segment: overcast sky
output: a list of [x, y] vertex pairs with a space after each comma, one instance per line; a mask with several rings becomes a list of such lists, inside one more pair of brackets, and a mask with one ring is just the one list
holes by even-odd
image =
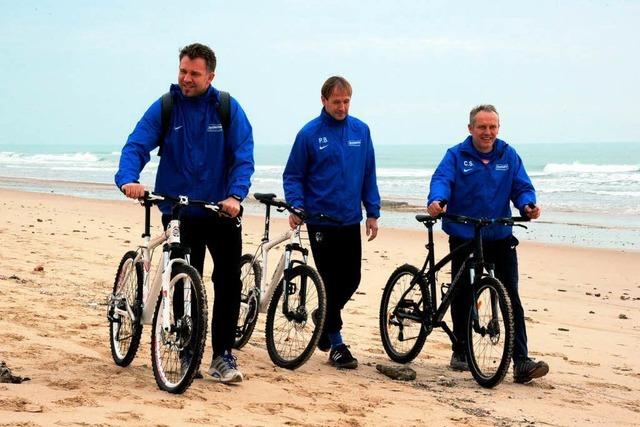
[[478, 103], [494, 103], [501, 113], [503, 139], [519, 143], [542, 142], [640, 142], [640, 58], [638, 54], [640, 9], [639, 1], [548, 1], [526, 2], [496, 1], [267, 1], [30, 1], [0, 0], [0, 127], [0, 144], [111, 144], [120, 147], [144, 111], [176, 80], [179, 48], [196, 40], [211, 46], [219, 57], [214, 86], [228, 91], [239, 100], [252, 122], [256, 144], [291, 144], [300, 127], [320, 112], [320, 87], [327, 76], [344, 75], [354, 85], [351, 114], [369, 123], [375, 144], [455, 143], [465, 137], [469, 110]]

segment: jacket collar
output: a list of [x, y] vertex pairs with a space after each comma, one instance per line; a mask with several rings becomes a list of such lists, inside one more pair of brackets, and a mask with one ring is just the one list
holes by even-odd
[[209, 86], [208, 90], [203, 94], [196, 97], [185, 97], [182, 93], [178, 84], [171, 84], [170, 88], [170, 92], [174, 95], [174, 100], [176, 96], [183, 100], [187, 100], [193, 102], [202, 102], [208, 100], [218, 102], [220, 101], [219, 91], [212, 86]]
[[334, 119], [331, 115], [327, 113], [324, 107], [321, 110], [320, 118], [326, 123], [331, 126], [340, 126], [346, 124], [349, 117], [349, 115], [348, 115], [342, 120], [338, 120]]

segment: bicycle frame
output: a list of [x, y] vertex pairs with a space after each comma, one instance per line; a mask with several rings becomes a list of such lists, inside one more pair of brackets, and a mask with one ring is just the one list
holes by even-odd
[[[134, 264], [140, 262], [143, 267], [143, 285], [142, 310], [139, 319], [127, 303], [126, 310], [115, 307], [116, 314], [129, 316], [133, 322], [139, 322], [147, 325], [152, 324], [155, 308], [155, 303], [158, 299], [158, 295], [162, 295], [163, 322], [162, 327], [165, 332], [171, 332], [172, 326], [170, 322], [173, 305], [170, 295], [170, 290], [180, 278], [171, 278], [174, 264], [189, 264], [189, 254], [185, 254], [184, 258], [171, 258], [171, 250], [180, 246], [180, 232], [179, 211], [180, 207], [188, 205], [190, 201], [185, 197], [180, 197], [177, 204], [172, 213], [172, 219], [163, 233], [152, 238], [150, 231], [150, 209], [153, 204], [166, 199], [162, 196], [149, 195], [141, 202], [145, 209], [145, 224], [141, 243], [138, 247]], [[162, 244], [163, 254], [160, 258], [152, 280], [151, 280], [151, 269], [154, 250]], [[184, 313], [189, 317], [191, 313], [190, 295], [191, 291], [189, 286], [184, 286]]]
[[[293, 230], [288, 230], [273, 240], [269, 240], [270, 212], [270, 205], [266, 204], [265, 230], [259, 246], [254, 256], [254, 263], [258, 262], [262, 268], [263, 273], [261, 279], [259, 301], [259, 312], [264, 313], [266, 312], [272, 296], [276, 288], [282, 277], [286, 277], [285, 272], [291, 267], [292, 261], [291, 257], [293, 251], [301, 252], [303, 259], [302, 263], [306, 265], [308, 257], [308, 250], [302, 247], [300, 237], [300, 225]], [[287, 240], [289, 241], [280, 257], [278, 262], [272, 275], [271, 281], [267, 283], [267, 279], [269, 272], [269, 251]]]
[[[419, 278], [426, 278], [430, 292], [430, 301], [427, 302], [433, 315], [429, 318], [426, 312], [419, 316], [410, 316], [405, 314], [404, 317], [421, 322], [426, 326], [441, 327], [448, 335], [451, 341], [455, 343], [456, 339], [452, 331], [443, 319], [460, 287], [459, 280], [470, 262], [474, 262], [469, 270], [471, 286], [475, 285], [481, 278], [487, 276], [494, 277], [493, 266], [484, 261], [481, 230], [483, 223], [477, 223], [474, 228], [474, 238], [451, 251], [436, 263], [435, 258], [435, 250], [433, 234], [433, 227], [437, 218], [429, 218], [423, 221], [428, 231], [428, 238], [426, 246], [427, 254], [425, 261], [417, 276], [412, 280], [411, 284], [402, 296], [403, 300], [407, 294], [412, 291]], [[437, 304], [437, 273], [455, 257], [461, 254], [465, 254], [465, 259], [456, 276], [451, 281], [446, 292], [442, 296], [440, 304]], [[472, 304], [473, 329], [480, 333], [477, 308]], [[497, 299], [492, 298], [492, 318], [497, 319], [499, 307]], [[422, 298], [415, 306], [419, 306], [423, 303]]]

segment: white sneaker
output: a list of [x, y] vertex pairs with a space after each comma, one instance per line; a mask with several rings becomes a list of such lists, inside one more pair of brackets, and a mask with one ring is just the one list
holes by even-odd
[[243, 374], [237, 369], [236, 358], [230, 352], [226, 351], [221, 355], [215, 358], [212, 361], [208, 372], [214, 379], [223, 383], [238, 383], [243, 381]]

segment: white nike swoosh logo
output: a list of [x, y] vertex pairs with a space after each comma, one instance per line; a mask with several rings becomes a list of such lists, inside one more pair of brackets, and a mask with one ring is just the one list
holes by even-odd
[[182, 125], [180, 126], [174, 127], [174, 130], [178, 130], [182, 128], [184, 126]]
[[320, 146], [319, 149], [322, 150], [328, 147], [328, 145], [324, 145], [326, 146]]
[[472, 170], [472, 168], [468, 168], [470, 169], [463, 169], [464, 174], [465, 173], [468, 172]]

